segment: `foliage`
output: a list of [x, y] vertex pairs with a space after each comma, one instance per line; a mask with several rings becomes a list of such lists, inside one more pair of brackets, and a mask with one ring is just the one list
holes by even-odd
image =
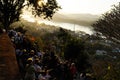
[[71, 39], [71, 37], [70, 32], [69, 32], [66, 30], [62, 28], [60, 28], [58, 33], [57, 34], [58, 40], [59, 38], [59, 44], [60, 42], [59, 47], [60, 47], [62, 52], [64, 52], [64, 49], [66, 45]]
[[18, 0], [20, 1], [16, 0], [0, 0], [0, 21], [4, 26], [6, 30], [8, 26], [12, 23], [19, 20], [19, 17], [21, 13], [21, 10], [23, 7], [24, 0]]
[[76, 61], [76, 65], [79, 71], [85, 71], [85, 69], [90, 67], [90, 66], [87, 60], [88, 60], [88, 56], [87, 53], [84, 52], [85, 49], [84, 44], [85, 44], [84, 41], [80, 40], [82, 39], [76, 39], [78, 38], [71, 37], [71, 39], [68, 43], [67, 41], [67, 45], [65, 47], [64, 51], [64, 55], [65, 59], [74, 61], [75, 63]]
[[103, 15], [98, 21], [95, 21], [97, 22], [92, 25], [93, 26], [95, 31], [100, 35], [104, 36], [109, 39], [115, 42], [120, 43], [120, 32], [119, 34], [120, 28], [120, 3], [117, 5], [113, 5], [115, 6], [111, 9], [112, 10], [104, 14]]
[[59, 42], [61, 43], [59, 43], [61, 50], [61, 52], [62, 50], [64, 54], [64, 58], [67, 60], [69, 60], [75, 62], [77, 67], [79, 71], [84, 71], [86, 68], [88, 64], [88, 57], [87, 53], [84, 52], [85, 46], [84, 47], [85, 43], [84, 40], [80, 39], [82, 38], [76, 37], [77, 35], [73, 32], [68, 31], [61, 28], [60, 29], [57, 36], [58, 36]]
[[67, 41], [67, 45], [65, 47], [65, 58], [68, 59], [76, 59], [77, 58], [79, 54], [84, 52], [84, 46], [80, 40], [74, 38], [70, 38], [72, 39], [68, 42]]
[[[54, 27], [49, 25], [48, 26], [43, 25], [39, 27], [34, 27], [34, 25], [29, 24], [29, 27], [24, 26], [24, 30], [25, 28], [27, 31], [26, 35], [30, 34], [27, 40], [28, 44], [29, 42], [32, 49], [33, 49], [37, 47], [39, 50], [43, 51], [47, 49], [50, 51], [53, 50], [55, 50], [56, 54], [61, 57], [65, 57], [67, 59], [72, 59], [72, 61], [75, 61], [77, 68], [80, 72], [83, 71], [91, 72], [96, 79], [99, 80], [116, 79], [113, 77], [115, 77], [119, 78], [120, 68], [119, 70], [120, 62], [120, 57], [118, 54], [116, 61], [111, 57], [110, 56], [111, 53], [108, 53], [108, 55], [98, 55], [92, 54], [90, 53], [95, 53], [96, 49], [98, 49], [110, 51], [111, 49], [111, 47], [116, 47], [111, 44], [107, 43], [110, 45], [112, 45], [110, 46], [107, 46], [103, 43], [105, 43], [105, 40], [100, 37], [96, 35], [84, 35], [79, 37], [79, 35], [74, 33], [75, 32], [70, 31], [60, 28], [55, 29]], [[108, 66], [108, 62], [109, 62], [113, 65], [110, 65], [115, 67], [111, 67], [111, 69], [112, 71], [107, 72], [108, 70], [107, 71]], [[36, 43], [31, 41], [30, 40], [32, 35], [33, 37], [34, 35]], [[55, 46], [55, 49], [50, 48], [51, 46]], [[54, 29], [55, 30], [50, 31], [53, 27]], [[116, 56], [116, 54], [114, 54], [112, 55]], [[46, 29], [45, 29], [46, 27], [48, 28]], [[35, 29], [38, 28], [37, 30]], [[35, 44], [37, 43], [38, 45]]]
[[93, 64], [92, 66], [93, 70], [94, 75], [93, 73], [94, 77], [96, 77], [97, 80], [119, 80], [120, 73], [119, 66], [120, 66], [119, 62], [114, 61], [110, 60], [108, 61], [104, 60], [106, 61], [102, 60], [96, 60]]
[[[70, 60], [70, 59], [78, 64], [75, 66], [80, 67], [77, 69], [81, 70], [85, 70], [87, 66], [88, 69], [88, 57], [87, 53], [84, 52], [85, 47], [84, 46], [85, 43], [84, 40], [81, 39], [77, 37], [76, 38], [74, 32], [70, 31], [60, 28], [52, 32], [50, 32], [46, 30], [44, 31], [45, 33], [43, 34], [43, 31], [38, 31], [40, 30], [33, 32], [34, 29], [27, 29], [30, 30], [31, 34], [32, 35], [36, 38], [37, 42], [39, 39], [40, 43], [40, 46], [43, 51], [45, 50], [52, 51], [53, 51], [58, 55], [63, 58]], [[74, 37], [73, 35], [74, 33]]]
[[25, 34], [27, 30], [23, 29], [24, 28], [20, 26], [20, 27], [15, 28], [15, 31], [20, 32], [24, 34]]
[[[114, 5], [114, 7], [108, 12], [104, 14], [103, 15], [97, 22], [92, 25], [94, 28], [94, 29], [98, 35], [106, 38], [109, 40], [110, 40], [118, 44], [119, 47], [120, 41], [120, 32], [119, 34], [120, 28], [120, 3], [117, 4], [119, 5]], [[118, 69], [119, 65], [118, 64], [120, 60], [117, 59], [119, 59], [118, 56], [115, 60], [113, 56], [117, 55], [116, 54], [112, 54], [110, 51], [111, 49], [111, 52], [113, 48], [118, 47], [110, 44], [112, 44], [112, 42], [109, 42], [111, 43], [107, 43], [111, 46], [102, 47], [109, 51], [107, 55], [105, 56], [103, 57], [105, 58], [101, 57], [104, 58], [100, 60], [102, 60], [101, 62], [98, 58], [97, 60], [93, 62], [95, 65], [93, 65], [94, 69], [93, 67], [94, 73], [96, 73], [96, 76], [97, 80], [119, 80], [120, 72], [119, 67]], [[108, 65], [110, 65], [111, 69], [110, 67], [110, 70], [106, 69], [108, 68]], [[96, 61], [100, 61], [99, 63], [96, 63]], [[99, 67], [101, 68], [99, 69], [98, 69], [98, 67]], [[107, 63], [104, 63], [105, 61]], [[111, 54], [112, 56], [109, 55]], [[96, 66], [97, 67], [97, 68], [95, 68]], [[102, 61], [103, 63], [101, 63]], [[109, 64], [108, 63], [109, 61]], [[99, 65], [97, 66], [96, 65], [97, 65]]]
[[22, 13], [22, 9], [27, 6], [27, 7], [31, 7], [32, 5], [32, 11], [33, 15], [44, 16], [44, 18], [48, 18], [51, 19], [54, 13], [59, 9], [60, 9], [60, 8], [57, 3], [56, 0], [47, 0], [47, 2], [46, 2], [43, 0], [0, 0], [0, 23], [2, 23], [2, 24], [6, 30], [10, 28], [8, 27], [13, 23], [17, 21], [19, 21], [20, 14]]
[[44, 16], [44, 18], [47, 18], [51, 19], [53, 15], [57, 10], [61, 8], [60, 5], [59, 7], [56, 0], [47, 0], [47, 2], [44, 1], [46, 0], [41, 1], [43, 0], [29, 0], [29, 3], [32, 4], [33, 8], [32, 7], [33, 13], [36, 17], [36, 15], [39, 16]]

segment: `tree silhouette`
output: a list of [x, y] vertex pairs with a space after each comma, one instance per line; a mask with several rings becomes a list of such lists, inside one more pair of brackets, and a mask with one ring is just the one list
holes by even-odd
[[22, 9], [27, 6], [27, 7], [31, 7], [32, 5], [32, 13], [33, 15], [41, 17], [42, 16], [45, 20], [46, 18], [51, 19], [54, 13], [59, 9], [60, 9], [60, 5], [59, 7], [56, 1], [57, 0], [47, 0], [45, 3], [45, 0], [0, 0], [0, 22], [4, 27], [6, 30], [9, 29], [10, 24], [15, 23], [13, 22], [19, 21], [20, 14], [22, 13]]
[[95, 31], [99, 34], [106, 37], [107, 38], [115, 42], [120, 43], [120, 1], [118, 5], [114, 5], [114, 7], [108, 12], [104, 14], [103, 15], [98, 21], [95, 21], [97, 22], [92, 25], [93, 26]]

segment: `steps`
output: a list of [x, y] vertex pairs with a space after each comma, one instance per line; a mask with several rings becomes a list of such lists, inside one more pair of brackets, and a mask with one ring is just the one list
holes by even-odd
[[16, 59], [15, 50], [12, 43], [11, 43], [10, 39], [6, 33], [2, 33], [4, 34], [0, 35], [0, 80], [16, 80], [16, 78], [17, 78], [19, 74], [19, 70]]

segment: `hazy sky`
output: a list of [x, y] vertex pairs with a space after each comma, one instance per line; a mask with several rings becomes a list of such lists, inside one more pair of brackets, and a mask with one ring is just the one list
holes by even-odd
[[61, 4], [62, 10], [60, 10], [60, 12], [67, 13], [83, 13], [98, 14], [102, 14], [109, 10], [110, 10], [112, 5], [117, 3], [120, 2], [120, 0], [57, 0], [59, 4], [60, 6]]
[[[120, 2], [120, 0], [57, 0], [59, 5], [63, 8], [62, 9], [58, 11], [65, 14], [66, 13], [83, 13], [87, 14], [85, 13], [89, 14], [87, 13], [92, 14], [99, 15], [103, 14], [107, 11], [109, 11], [112, 7], [112, 5], [117, 3]], [[30, 22], [38, 22], [38, 23], [42, 21], [39, 21], [39, 19], [34, 18], [32, 14], [28, 11], [24, 10], [24, 11], [23, 15], [21, 15], [24, 19]], [[85, 27], [79, 26], [79, 25], [77, 26], [76, 24], [76, 31], [77, 30], [81, 30], [86, 32], [90, 34], [91, 34], [92, 31], [89, 29]], [[73, 26], [74, 28], [73, 24], [69, 25], [67, 24], [69, 23], [63, 24], [62, 23], [60, 24], [55, 23], [55, 24], [60, 26], [62, 27], [66, 27], [67, 30], [68, 28], [72, 30], [73, 30]], [[53, 23], [47, 22], [48, 24], [52, 24]], [[78, 29], [77, 28], [77, 27], [80, 28]]]
[[[105, 13], [105, 12], [110, 10], [112, 7], [112, 5], [117, 4], [119, 1], [120, 3], [120, 0], [57, 0], [58, 4], [63, 8], [59, 10], [59, 12], [64, 13], [87, 13], [99, 15]], [[30, 21], [34, 21], [34, 19], [30, 17], [32, 17], [32, 16], [30, 12], [25, 10], [24, 11], [24, 12], [22, 16], [25, 18]]]

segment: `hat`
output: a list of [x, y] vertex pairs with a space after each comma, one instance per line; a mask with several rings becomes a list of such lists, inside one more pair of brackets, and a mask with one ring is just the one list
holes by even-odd
[[26, 59], [29, 61], [33, 61], [33, 59], [31, 58]]
[[39, 61], [39, 58], [35, 58], [35, 60]]
[[30, 53], [34, 53], [34, 50], [31, 50]]

